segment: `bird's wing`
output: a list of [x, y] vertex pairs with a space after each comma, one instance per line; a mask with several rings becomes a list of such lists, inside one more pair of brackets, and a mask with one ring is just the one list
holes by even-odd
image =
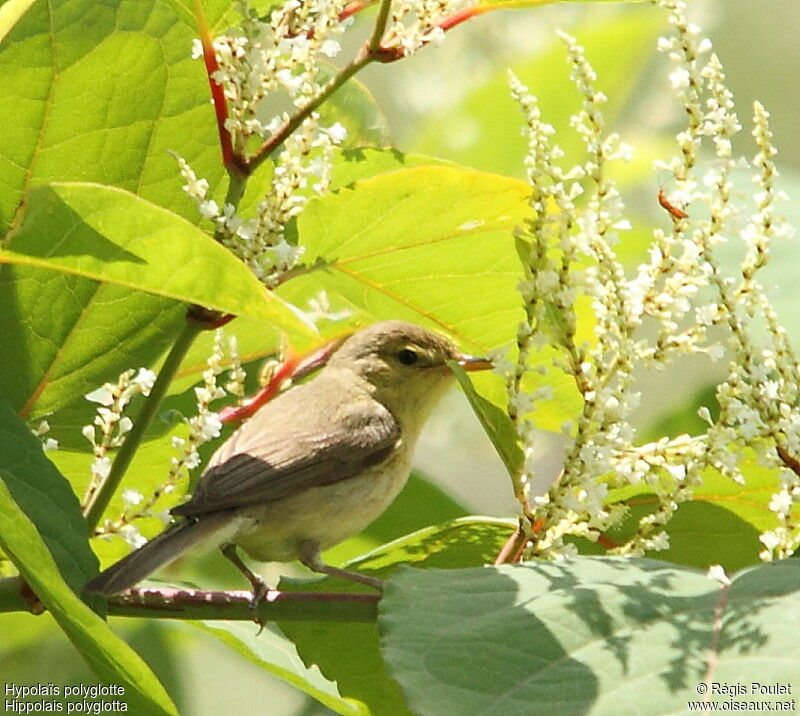
[[[400, 436], [399, 428], [394, 418], [384, 406], [369, 398], [361, 398], [343, 405], [326, 406], [314, 405], [315, 411], [297, 415], [296, 405], [290, 405], [282, 416], [280, 400], [262, 409], [267, 411], [260, 420], [258, 412], [212, 459], [211, 465], [199, 480], [191, 501], [172, 510], [174, 515], [197, 516], [229, 508], [261, 504], [290, 496], [310, 487], [326, 485], [351, 477], [366, 468], [383, 462], [392, 452]], [[321, 415], [327, 406], [335, 411], [335, 415]]]

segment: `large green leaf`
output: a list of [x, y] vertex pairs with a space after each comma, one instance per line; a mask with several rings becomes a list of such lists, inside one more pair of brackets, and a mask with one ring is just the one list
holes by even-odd
[[243, 314], [297, 329], [299, 319], [258, 281], [245, 265], [205, 233], [179, 216], [122, 189], [89, 183], [58, 183], [34, 189], [29, 195], [27, 211], [19, 228], [12, 232], [7, 248], [0, 252], [0, 261], [53, 269], [234, 314]]
[[[654, 561], [584, 557], [556, 563], [536, 562], [490, 568], [457, 570], [402, 570], [389, 582], [379, 610], [383, 653], [392, 676], [399, 682], [412, 710], [423, 714], [499, 715], [684, 713], [690, 701], [701, 711], [705, 682], [728, 684], [746, 683], [747, 694], [735, 697], [745, 702], [787, 700], [792, 696], [766, 696], [750, 692], [751, 682], [791, 685], [800, 668], [800, 621], [786, 618], [800, 607], [800, 563], [794, 560], [748, 569], [735, 576], [729, 589], [699, 572]], [[731, 695], [708, 690], [708, 699], [724, 708]]]
[[85, 605], [64, 581], [55, 562], [36, 528], [17, 504], [4, 483], [0, 482], [0, 546], [17, 566], [24, 578], [45, 605], [78, 650], [103, 682], [123, 687], [125, 700], [136, 713], [159, 714], [176, 714], [177, 710], [159, 682], [147, 666], [127, 644], [114, 634], [105, 622]]
[[259, 667], [275, 675], [306, 693], [337, 713], [355, 716], [367, 713], [362, 704], [342, 697], [339, 693], [336, 684], [323, 677], [316, 665], [306, 666], [298, 656], [295, 646], [273, 625], [267, 625], [258, 636], [252, 624], [233, 623], [220, 621], [207, 621], [194, 625], [211, 634]]
[[[170, 299], [131, 291], [124, 287], [87, 280], [50, 270], [8, 264], [0, 266], [0, 333], [5, 337], [0, 343], [0, 372], [3, 376], [0, 391], [21, 415], [33, 419], [48, 416], [55, 436], [64, 441], [64, 424], [78, 425], [73, 439], [80, 440], [80, 426], [89, 422], [94, 407], [81, 397], [107, 381], [115, 381], [123, 369], [151, 366], [177, 335], [185, 319], [186, 307]], [[77, 408], [78, 419], [52, 414], [67, 407]]]
[[[317, 664], [326, 677], [337, 682], [341, 695], [364, 702], [372, 715], [399, 716], [410, 713], [396, 683], [387, 672], [379, 650], [377, 626], [373, 624], [353, 624], [297, 622], [281, 622], [281, 629], [295, 644], [304, 662]], [[512, 522], [489, 518], [467, 517], [438, 526], [428, 527], [389, 543], [348, 564], [348, 568], [383, 577], [390, 576], [400, 564], [457, 569], [491, 562], [516, 525]], [[294, 585], [282, 583], [281, 587], [306, 590], [339, 591], [361, 590], [360, 586], [326, 578], [318, 583]], [[415, 600], [416, 610], [427, 611], [427, 605]]]
[[[5, 139], [0, 150], [0, 176], [4, 177], [0, 197], [0, 234], [5, 234], [30, 187], [54, 181], [79, 180], [118, 185], [195, 219], [196, 208], [180, 188], [183, 182], [167, 149], [179, 151], [214, 188], [223, 175], [203, 64], [190, 58], [191, 39], [196, 36], [190, 2], [180, 3], [146, 0], [134, 4], [117, 0], [99, 5], [91, 0], [59, 0], [51, 3], [33, 3], [14, 24], [0, 46], [0, 128]], [[228, 9], [231, 3], [214, 2]]]
[[81, 514], [79, 504], [67, 481], [44, 455], [40, 443], [5, 401], [0, 400], [0, 481], [19, 507], [36, 526], [64, 580], [74, 591], [80, 592], [84, 584], [97, 570], [97, 561], [87, 543], [86, 524]]
[[[184, 183], [168, 150], [180, 152], [219, 196], [224, 187], [215, 125], [203, 63], [190, 58], [191, 39], [197, 36], [192, 0], [176, 2], [111, 0], [99, 5], [91, 0], [58, 0], [48, 3], [5, 3], [0, 30], [0, 133], [4, 138], [0, 151], [0, 235], [19, 222], [29, 189], [53, 181], [94, 181], [126, 188], [193, 221], [199, 220], [196, 208], [180, 187]], [[0, 270], [0, 301], [4, 307], [0, 331], [6, 338], [0, 347], [0, 369], [4, 376], [2, 391], [23, 415], [37, 417], [63, 408], [66, 404], [130, 367], [151, 366], [179, 331], [184, 309], [174, 301], [86, 279], [24, 266], [1, 265]], [[227, 0], [209, 0], [203, 3], [210, 23], [219, 30], [231, 24], [234, 14]], [[50, 420], [57, 431], [61, 415]]]
[[342, 297], [347, 303], [368, 316], [393, 317], [433, 326], [483, 349], [511, 341], [520, 309], [515, 286], [520, 274], [510, 232], [530, 216], [528, 184], [513, 179], [456, 168], [422, 166], [382, 174], [311, 202], [298, 221], [300, 244], [305, 247], [304, 262], [311, 270], [286, 282], [280, 292], [299, 306], [321, 288]]

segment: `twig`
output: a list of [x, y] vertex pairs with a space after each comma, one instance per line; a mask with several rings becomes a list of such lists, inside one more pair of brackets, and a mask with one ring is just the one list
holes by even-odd
[[345, 82], [366, 66], [376, 59], [370, 53], [365, 45], [357, 54], [351, 63], [342, 69], [335, 77], [331, 79], [319, 95], [312, 100], [284, 123], [270, 138], [261, 145], [254, 155], [245, 161], [245, 173], [250, 174], [256, 170], [261, 164], [275, 152], [302, 123], [309, 116], [323, 103], [339, 89]]

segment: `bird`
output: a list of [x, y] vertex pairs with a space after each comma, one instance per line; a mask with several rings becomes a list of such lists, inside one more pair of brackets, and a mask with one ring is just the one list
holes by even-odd
[[492, 368], [492, 362], [460, 353], [448, 338], [414, 324], [395, 320], [378, 322], [355, 332], [340, 345], [313, 379], [295, 385], [264, 405], [217, 449], [197, 483], [190, 500], [170, 510], [177, 520], [160, 534], [95, 577], [86, 584], [84, 592], [113, 595], [133, 587], [148, 576], [198, 546], [217, 547], [251, 582], [255, 602], [267, 592], [263, 581], [246, 566], [237, 552], [238, 547], [256, 561], [299, 561], [313, 571], [382, 589], [382, 580], [324, 563], [321, 552], [360, 532], [385, 511], [403, 487], [411, 470], [414, 447], [428, 415], [454, 379], [450, 361], [470, 371]]

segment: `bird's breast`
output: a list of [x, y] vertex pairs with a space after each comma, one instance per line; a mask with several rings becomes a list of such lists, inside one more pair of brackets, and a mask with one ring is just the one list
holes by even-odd
[[233, 541], [255, 559], [261, 561], [290, 561], [298, 558], [299, 545], [303, 542], [316, 542], [323, 551], [360, 532], [384, 512], [406, 483], [411, 467], [411, 450], [401, 441], [388, 459], [377, 465], [368, 468], [359, 474], [328, 485], [309, 488], [297, 494], [267, 504], [240, 509], [241, 527]]

